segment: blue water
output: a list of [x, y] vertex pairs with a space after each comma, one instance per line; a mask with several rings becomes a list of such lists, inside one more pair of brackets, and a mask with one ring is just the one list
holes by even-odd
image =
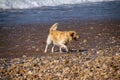
[[120, 1], [112, 1], [110, 2], [102, 2], [90, 3], [86, 3], [70, 5], [53, 6], [53, 7], [50, 6], [38, 8], [30, 9], [25, 9], [9, 10], [0, 10], [0, 25], [17, 24], [24, 24], [35, 23], [56, 22], [68, 20], [72, 19], [87, 20], [120, 20]]

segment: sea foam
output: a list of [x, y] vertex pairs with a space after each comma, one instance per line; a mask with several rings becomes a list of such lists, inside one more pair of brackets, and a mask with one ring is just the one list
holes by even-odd
[[111, 1], [116, 1], [114, 0], [0, 0], [0, 9], [20, 9], [33, 8], [47, 6], [55, 6], [67, 4], [78, 4], [82, 3], [95, 2]]

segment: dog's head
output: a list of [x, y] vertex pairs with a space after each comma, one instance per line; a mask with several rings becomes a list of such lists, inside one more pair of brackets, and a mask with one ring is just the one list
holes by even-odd
[[70, 36], [71, 36], [73, 40], [78, 40], [79, 36], [77, 33], [78, 32], [72, 31], [70, 32]]

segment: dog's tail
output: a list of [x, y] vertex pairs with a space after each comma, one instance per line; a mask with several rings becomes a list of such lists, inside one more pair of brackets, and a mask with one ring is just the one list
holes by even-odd
[[51, 26], [50, 31], [56, 30], [58, 26], [58, 23], [55, 23]]

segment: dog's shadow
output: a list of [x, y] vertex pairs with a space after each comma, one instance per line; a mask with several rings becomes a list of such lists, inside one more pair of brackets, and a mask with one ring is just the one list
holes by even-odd
[[[79, 49], [81, 50], [74, 49], [70, 49], [69, 52], [67, 52], [64, 50], [62, 50], [62, 53], [79, 53], [80, 51], [80, 53], [88, 51], [85, 49], [83, 50]], [[56, 51], [55, 52], [55, 53], [59, 53], [59, 50], [58, 50]]]
[[68, 51], [71, 53], [75, 53], [80, 52], [86, 52], [88, 50], [83, 50], [79, 49], [81, 50], [73, 49]]

